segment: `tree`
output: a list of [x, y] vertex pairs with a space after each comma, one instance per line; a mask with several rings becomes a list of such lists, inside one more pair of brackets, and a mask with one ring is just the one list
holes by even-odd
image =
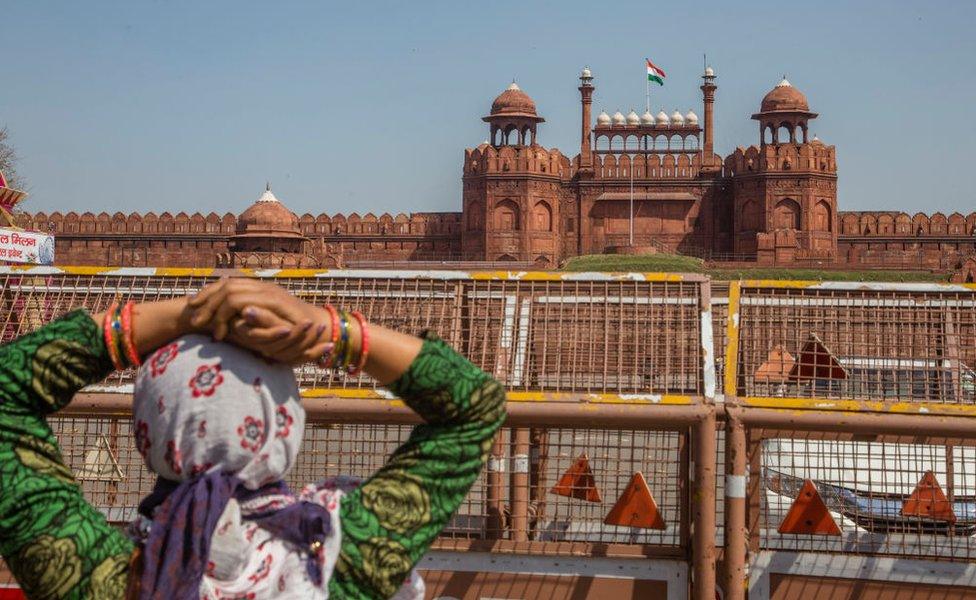
[[8, 142], [8, 131], [6, 127], [0, 128], [0, 170], [4, 175], [7, 181], [8, 186], [15, 189], [24, 189], [24, 182], [18, 175], [15, 169], [18, 158], [14, 149]]

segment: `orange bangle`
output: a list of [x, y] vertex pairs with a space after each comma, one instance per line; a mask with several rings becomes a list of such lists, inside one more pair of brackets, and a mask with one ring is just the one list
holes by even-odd
[[348, 375], [357, 375], [361, 373], [366, 363], [369, 349], [369, 337], [367, 325], [364, 316], [358, 311], [354, 311], [350, 313], [360, 325], [361, 345], [359, 360], [356, 366], [348, 369]]
[[130, 300], [123, 306], [121, 314], [122, 338], [122, 343], [124, 351], [131, 365], [138, 368], [141, 364], [140, 359], [135, 347], [133, 329], [132, 311], [134, 307], [135, 303]]

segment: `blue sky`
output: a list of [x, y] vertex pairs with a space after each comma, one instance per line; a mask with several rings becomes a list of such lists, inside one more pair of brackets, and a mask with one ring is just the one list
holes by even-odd
[[976, 208], [976, 195], [970, 183], [976, 146], [976, 2], [724, 2], [555, 2], [107, 2], [5, 2], [0, 103], [0, 126], [6, 125], [21, 156], [19, 171], [29, 182], [28, 210], [240, 211], [258, 197], [268, 179], [279, 197], [296, 212], [459, 210], [462, 151], [487, 137], [482, 120], [495, 96], [515, 78], [546, 117], [538, 141], [573, 156], [579, 151], [578, 71], [589, 64], [596, 78], [595, 110], [643, 110], [645, 55], [669, 73], [665, 87], [652, 90], [653, 107], [700, 111], [700, 78], [703, 52], [717, 72], [716, 143], [720, 154], [758, 141], [757, 125], [749, 119], [764, 94], [786, 73], [821, 115], [810, 130], [838, 148], [840, 206], [846, 210], [969, 211]]

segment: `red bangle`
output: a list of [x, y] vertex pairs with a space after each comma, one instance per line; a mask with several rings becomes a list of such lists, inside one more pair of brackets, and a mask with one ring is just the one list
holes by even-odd
[[366, 363], [369, 349], [369, 337], [367, 325], [364, 316], [358, 311], [353, 311], [351, 314], [360, 325], [361, 335], [361, 346], [359, 360], [355, 368], [350, 367], [348, 371], [348, 375], [357, 375], [361, 373]]
[[131, 366], [136, 367], [141, 366], [141, 362], [135, 347], [133, 332], [132, 310], [134, 306], [134, 302], [130, 300], [124, 306], [121, 313], [122, 337], [123, 348]]
[[110, 359], [113, 365], [116, 370], [123, 370], [123, 366], [119, 355], [117, 346], [112, 331], [112, 324], [118, 305], [118, 301], [113, 301], [107, 311], [103, 323], [103, 332], [106, 348]]
[[336, 348], [340, 334], [339, 329], [339, 318], [337, 310], [330, 304], [325, 304], [324, 309], [330, 314], [331, 328], [331, 332], [330, 333], [332, 346], [329, 352], [328, 358], [323, 360], [323, 368], [330, 368], [335, 357]]

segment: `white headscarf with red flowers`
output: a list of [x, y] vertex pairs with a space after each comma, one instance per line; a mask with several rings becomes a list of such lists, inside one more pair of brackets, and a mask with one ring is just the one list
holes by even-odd
[[294, 374], [288, 366], [266, 361], [245, 350], [228, 344], [216, 343], [204, 336], [189, 335], [157, 350], [139, 370], [135, 384], [134, 427], [137, 448], [151, 471], [166, 479], [180, 481], [213, 470], [236, 475], [249, 490], [282, 479], [294, 463], [301, 444], [305, 419]]
[[[305, 419], [293, 370], [284, 365], [269, 362], [243, 349], [192, 334], [159, 349], [140, 367], [135, 384], [134, 427], [137, 447], [150, 470], [167, 480], [180, 481], [214, 470], [237, 476], [252, 491], [283, 478], [295, 462], [304, 431]], [[300, 500], [322, 505], [330, 515], [332, 532], [340, 532], [339, 502], [355, 485], [352, 479], [340, 478], [305, 486], [295, 497], [266, 496], [240, 503], [232, 499], [223, 512], [211, 540], [207, 571], [200, 586], [200, 598], [247, 598], [257, 600], [315, 600], [328, 598], [328, 583], [339, 556], [341, 535], [331, 535], [317, 553], [324, 581], [316, 585], [307, 577], [306, 550], [284, 542], [245, 518], [247, 514], [262, 514]], [[416, 600], [424, 598], [424, 584], [414, 571], [393, 599]], [[144, 540], [153, 522], [140, 515], [129, 529], [135, 539]]]

